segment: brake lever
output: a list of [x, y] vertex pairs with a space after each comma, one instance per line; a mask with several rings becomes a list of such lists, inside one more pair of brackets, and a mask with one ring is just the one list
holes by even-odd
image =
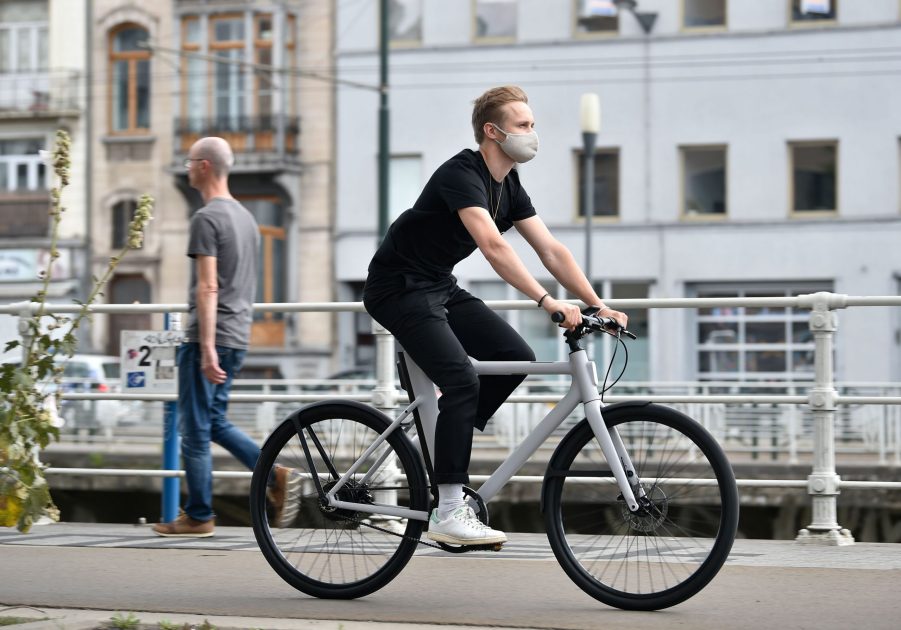
[[616, 337], [618, 338], [622, 333], [631, 339], [637, 339], [637, 336], [632, 333], [628, 330], [620, 325], [619, 322], [612, 318], [597, 316], [599, 317], [594, 317], [601, 323], [601, 331]]

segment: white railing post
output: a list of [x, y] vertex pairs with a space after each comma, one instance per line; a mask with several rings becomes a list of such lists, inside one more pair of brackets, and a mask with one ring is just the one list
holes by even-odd
[[812, 473], [808, 477], [808, 489], [812, 502], [812, 523], [800, 531], [796, 539], [800, 543], [817, 543], [833, 545], [851, 545], [854, 540], [849, 530], [841, 528], [837, 521], [837, 496], [840, 492], [840, 479], [835, 470], [834, 421], [838, 394], [833, 381], [833, 343], [838, 321], [837, 314], [830, 309], [830, 293], [818, 293], [813, 296], [813, 307], [808, 321], [815, 340], [815, 382], [808, 395], [809, 404], [814, 416], [814, 457]]
[[[373, 319], [372, 328], [375, 337], [376, 353], [375, 366], [376, 370], [376, 386], [372, 393], [372, 405], [390, 416], [397, 407], [397, 392], [395, 388], [395, 346], [394, 339], [390, 332]], [[396, 487], [398, 482], [403, 483], [395, 457], [390, 457], [383, 463], [384, 475], [377, 481], [390, 487]], [[396, 531], [400, 533], [405, 530], [406, 524], [401, 518], [385, 515], [372, 515], [368, 520], [377, 522], [379, 527]], [[397, 490], [378, 490], [374, 492], [375, 502], [390, 505], [397, 505]]]

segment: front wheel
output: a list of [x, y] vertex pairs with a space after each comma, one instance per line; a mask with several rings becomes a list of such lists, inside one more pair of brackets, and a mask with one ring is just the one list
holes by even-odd
[[[374, 409], [358, 403], [339, 401], [313, 404], [294, 413], [274, 431], [263, 446], [251, 480], [250, 507], [254, 534], [267, 561], [286, 582], [307, 594], [323, 598], [357, 598], [376, 591], [394, 578], [412, 557], [425, 523], [417, 520], [329, 506], [320, 496], [319, 487], [328, 492], [389, 426], [388, 418]], [[336, 495], [339, 500], [356, 503], [390, 505], [426, 512], [429, 504], [428, 487], [419, 456], [401, 430], [396, 430], [372, 452]], [[287, 480], [291, 493], [277, 486], [279, 479]]]
[[666, 407], [648, 404], [607, 408], [603, 413], [606, 425], [619, 433], [638, 475], [645, 497], [638, 512], [630, 512], [587, 420], [583, 420], [562, 440], [549, 464], [541, 494], [549, 543], [566, 574], [585, 592], [608, 605], [631, 610], [657, 610], [677, 604], [699, 592], [723, 566], [735, 538], [740, 503], [734, 476], [723, 450], [703, 427], [679, 412]]

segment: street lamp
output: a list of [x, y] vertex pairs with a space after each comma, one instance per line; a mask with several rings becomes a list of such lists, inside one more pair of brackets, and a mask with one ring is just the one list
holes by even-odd
[[584, 272], [591, 283], [591, 229], [594, 213], [594, 181], [595, 145], [601, 122], [599, 96], [593, 93], [582, 94], [580, 105], [580, 120], [583, 142], [583, 170], [582, 209], [585, 222], [585, 255]]

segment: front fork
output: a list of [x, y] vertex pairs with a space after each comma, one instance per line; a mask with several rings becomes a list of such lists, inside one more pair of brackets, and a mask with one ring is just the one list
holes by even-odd
[[631, 513], [640, 510], [639, 500], [645, 496], [638, 474], [616, 428], [608, 428], [604, 422], [601, 411], [601, 404], [599, 400], [594, 400], [584, 404], [585, 413], [589, 423], [615, 478], [623, 498]]

